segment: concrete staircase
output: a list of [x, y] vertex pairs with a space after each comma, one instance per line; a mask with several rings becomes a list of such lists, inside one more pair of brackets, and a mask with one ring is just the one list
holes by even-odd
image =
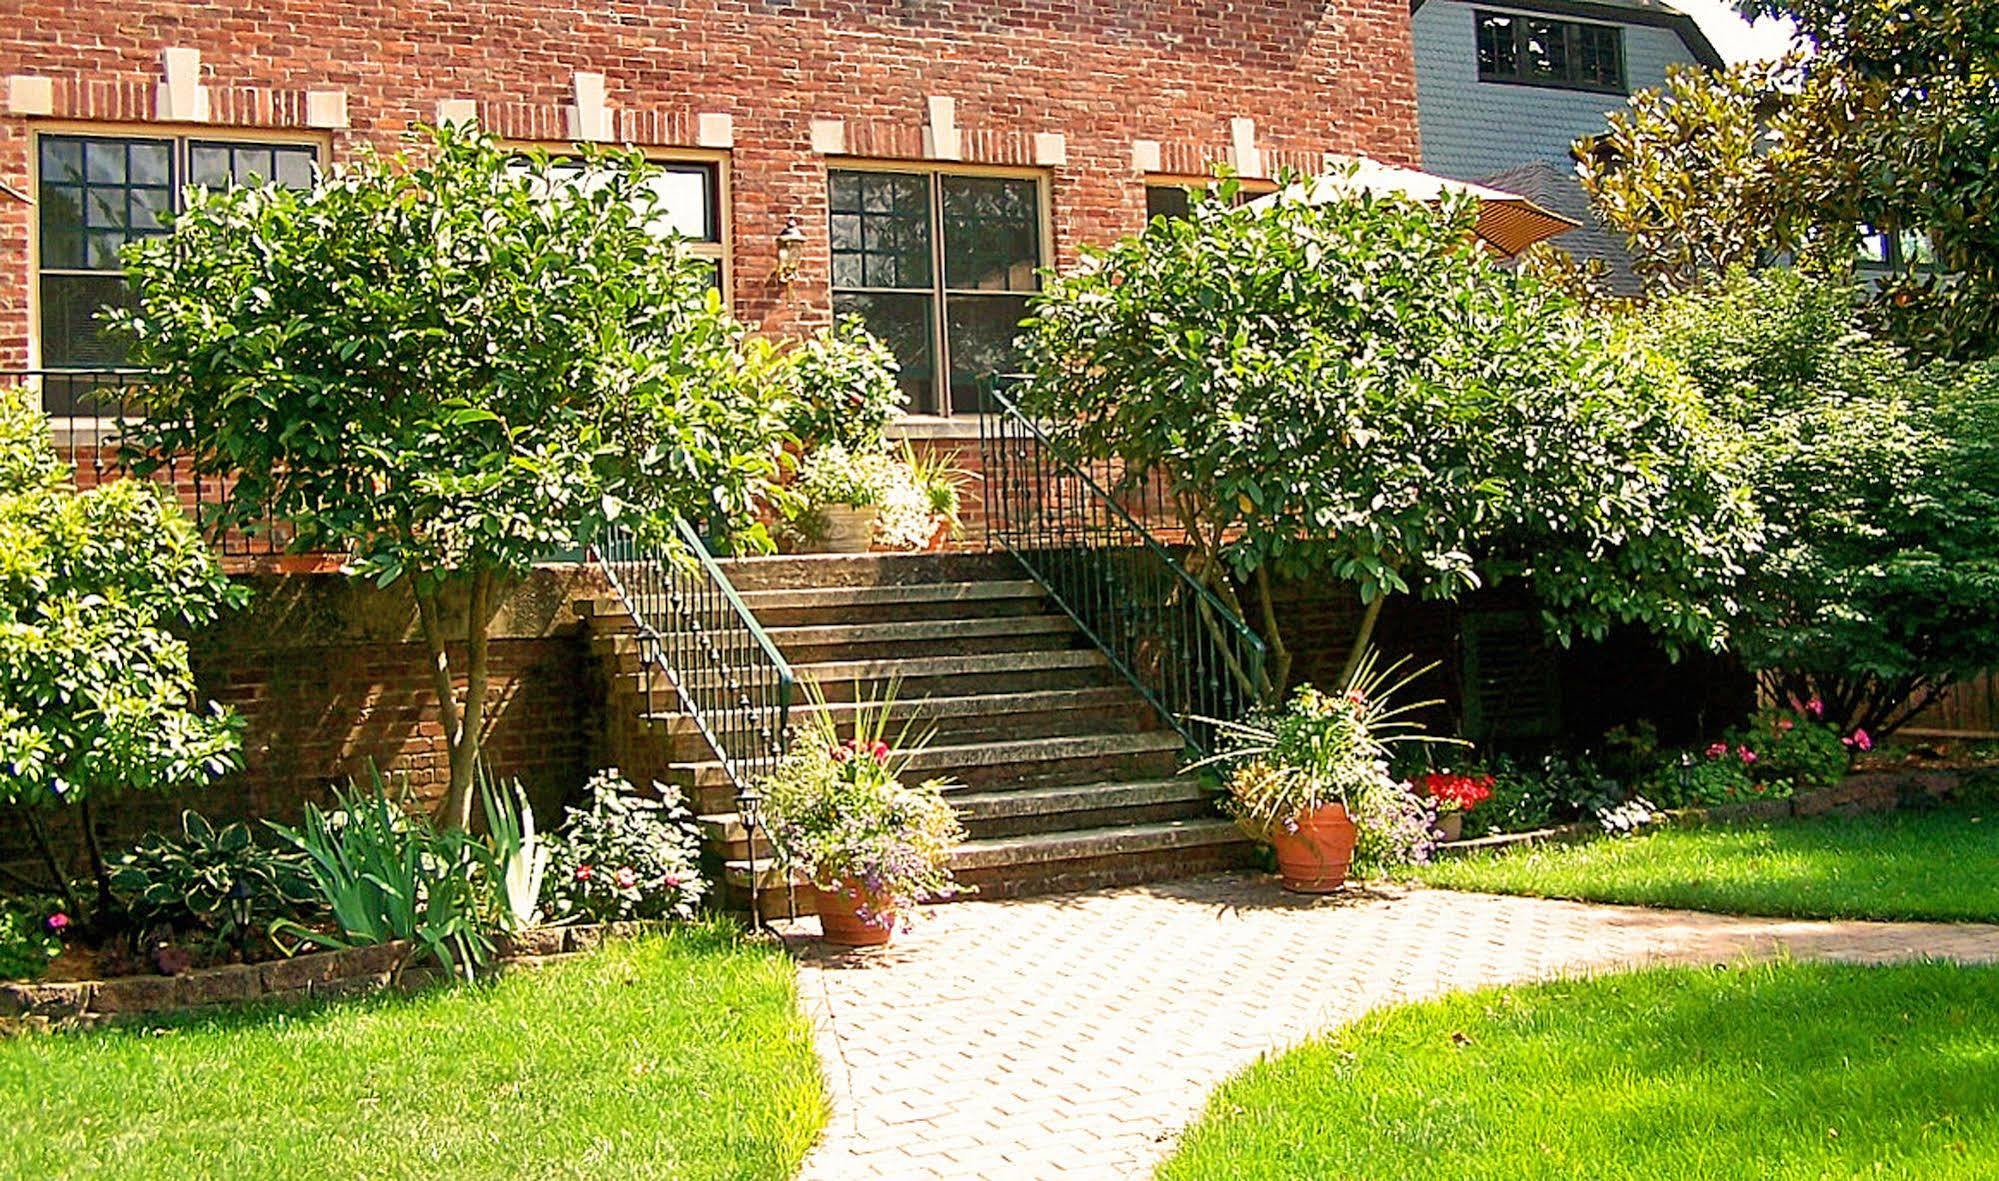
[[[818, 684], [826, 704], [796, 703], [794, 723], [822, 710], [845, 728], [857, 706], [899, 681], [892, 720], [933, 734], [911, 770], [952, 780], [948, 795], [970, 835], [954, 861], [958, 879], [988, 898], [1133, 883], [1248, 864], [1252, 847], [1215, 811], [1212, 793], [1195, 776], [1177, 775], [1184, 741], [1008, 556], [987, 554], [791, 556], [723, 562], [729, 578], [801, 680]], [[638, 635], [622, 605], [607, 592], [582, 607], [592, 614], [591, 643], [606, 674], [612, 750], [634, 773], [673, 782], [686, 791], [735, 901], [747, 901], [750, 850], [722, 764], [658, 677], [648, 705]], [[785, 882], [764, 866], [758, 886], [770, 912], [784, 913], [795, 901]]]

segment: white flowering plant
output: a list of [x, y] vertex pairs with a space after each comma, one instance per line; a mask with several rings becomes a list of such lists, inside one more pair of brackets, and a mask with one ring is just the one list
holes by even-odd
[[705, 890], [699, 871], [699, 834], [679, 792], [670, 785], [654, 784], [655, 796], [642, 794], [613, 768], [599, 773], [586, 784], [584, 806], [568, 808], [561, 826], [550, 842], [549, 866], [543, 885], [543, 908], [552, 920], [593, 922], [692, 917]]

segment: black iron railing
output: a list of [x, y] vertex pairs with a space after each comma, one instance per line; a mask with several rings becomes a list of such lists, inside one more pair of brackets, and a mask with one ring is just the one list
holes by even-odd
[[793, 671], [746, 606], [694, 528], [683, 521], [677, 525], [678, 547], [647, 544], [629, 530], [616, 528], [591, 551], [636, 622], [650, 713], [658, 696], [670, 692], [716, 754], [739, 797], [774, 768], [785, 752], [797, 685]]
[[[143, 370], [112, 368], [78, 369], [0, 369], [0, 387], [25, 387], [40, 397], [59, 454], [74, 467], [78, 486], [89, 487], [135, 474], [125, 445], [131, 426], [143, 416], [143, 389], [150, 376]], [[287, 552], [288, 531], [271, 525], [250, 530], [219, 530], [212, 527], [213, 513], [226, 496], [230, 482], [224, 477], [196, 472], [186, 458], [168, 456], [151, 469], [148, 477], [173, 489], [179, 502], [209, 530], [212, 543], [226, 557], [271, 557]]]
[[1163, 499], [1155, 483], [1134, 480], [1123, 497], [1113, 496], [1087, 467], [1073, 459], [1015, 404], [1010, 392], [1021, 379], [1001, 377], [985, 382], [986, 412], [980, 420], [987, 537], [1014, 557], [1201, 755], [1216, 754], [1215, 728], [1204, 719], [1237, 719], [1257, 704], [1265, 681], [1266, 647], [1253, 630], [1192, 574], [1140, 518], [1163, 519]]

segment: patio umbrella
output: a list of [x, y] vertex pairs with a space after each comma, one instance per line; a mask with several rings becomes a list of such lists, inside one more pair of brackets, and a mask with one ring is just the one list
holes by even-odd
[[[1411, 169], [1384, 164], [1366, 157], [1329, 158], [1330, 171], [1291, 185], [1281, 193], [1314, 204], [1327, 203], [1343, 195], [1362, 192], [1399, 193], [1421, 202], [1437, 202], [1450, 193], [1468, 194], [1481, 200], [1474, 231], [1480, 240], [1503, 257], [1511, 258], [1535, 243], [1577, 227], [1581, 223], [1543, 208], [1521, 195]], [[1270, 194], [1251, 203], [1260, 205], [1275, 201], [1280, 194]]]

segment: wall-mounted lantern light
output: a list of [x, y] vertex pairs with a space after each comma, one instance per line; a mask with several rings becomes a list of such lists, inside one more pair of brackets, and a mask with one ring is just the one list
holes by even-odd
[[798, 277], [803, 247], [807, 239], [797, 216], [788, 216], [784, 227], [776, 237], [777, 253], [776, 277], [778, 282], [785, 285], [793, 283]]

